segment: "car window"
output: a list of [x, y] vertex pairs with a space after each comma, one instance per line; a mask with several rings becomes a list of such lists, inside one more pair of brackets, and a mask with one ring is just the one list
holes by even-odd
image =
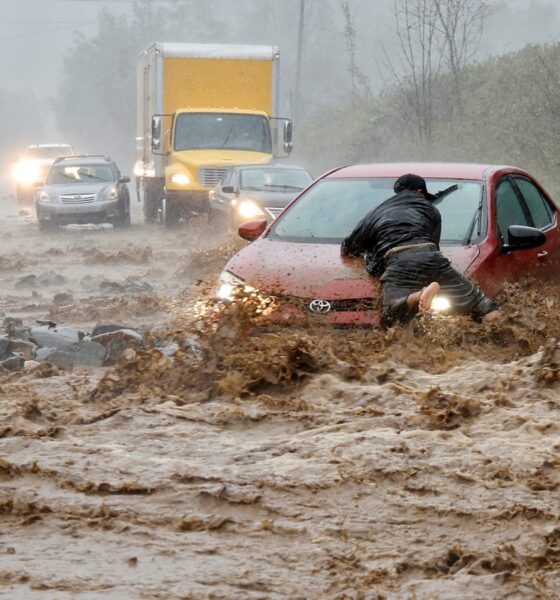
[[[326, 179], [320, 181], [309, 189], [288, 209], [278, 218], [270, 233], [270, 237], [304, 242], [339, 243], [347, 236], [367, 213], [394, 195], [393, 187], [396, 178], [364, 178], [362, 179]], [[482, 195], [482, 181], [445, 180], [427, 180], [427, 187], [432, 193], [446, 189], [453, 185], [458, 185], [455, 190], [442, 198], [437, 204], [442, 216], [442, 240], [446, 243], [462, 243], [469, 234], [473, 220], [477, 213]]]
[[519, 188], [523, 196], [531, 214], [535, 227], [542, 229], [551, 225], [554, 219], [554, 211], [537, 187], [531, 182], [524, 178], [516, 177], [515, 182]]
[[252, 168], [241, 171], [240, 176], [240, 189], [246, 189], [275, 192], [296, 191], [301, 190], [308, 186], [312, 179], [310, 175], [305, 171], [300, 169], [289, 169], [285, 168], [279, 169], [264, 168], [260, 169]]
[[117, 179], [111, 166], [107, 164], [99, 165], [93, 165], [56, 165], [52, 167], [46, 181], [47, 184], [67, 184], [105, 182], [111, 182]]
[[498, 184], [495, 195], [496, 209], [497, 232], [505, 244], [509, 244], [509, 234], [508, 230], [511, 225], [517, 225], [532, 226], [529, 220], [519, 197], [509, 180], [505, 179]]

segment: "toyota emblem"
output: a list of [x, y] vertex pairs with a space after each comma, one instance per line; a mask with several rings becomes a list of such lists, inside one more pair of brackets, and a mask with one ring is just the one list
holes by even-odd
[[320, 299], [312, 300], [309, 305], [309, 309], [312, 313], [317, 314], [325, 314], [331, 311], [331, 303], [328, 301]]

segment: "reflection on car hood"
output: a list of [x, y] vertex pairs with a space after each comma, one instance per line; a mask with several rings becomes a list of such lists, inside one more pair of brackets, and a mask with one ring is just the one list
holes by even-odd
[[[285, 242], [260, 238], [243, 249], [228, 262], [225, 268], [245, 280], [248, 284], [269, 294], [311, 299], [321, 298], [331, 300], [376, 298], [379, 293], [379, 283], [377, 279], [369, 276], [365, 270], [363, 260], [356, 258], [344, 258], [340, 256], [340, 244], [316, 244]], [[455, 246], [441, 248], [443, 252], [460, 272], [464, 272], [478, 255], [478, 246]]]
[[98, 194], [106, 188], [116, 185], [116, 182], [96, 182], [92, 183], [85, 183], [53, 184], [43, 186], [43, 189], [48, 193], [54, 195], [91, 194]]
[[240, 196], [239, 200], [248, 199], [253, 200], [262, 207], [279, 208], [284, 208], [300, 191], [281, 192], [257, 191], [248, 190], [246, 191], [242, 190]]

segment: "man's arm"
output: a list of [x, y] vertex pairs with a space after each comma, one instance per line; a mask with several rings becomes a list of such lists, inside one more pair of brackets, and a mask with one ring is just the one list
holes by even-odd
[[350, 235], [344, 239], [341, 245], [341, 256], [359, 256], [363, 254], [371, 244], [373, 234], [371, 225], [367, 217], [358, 224]]

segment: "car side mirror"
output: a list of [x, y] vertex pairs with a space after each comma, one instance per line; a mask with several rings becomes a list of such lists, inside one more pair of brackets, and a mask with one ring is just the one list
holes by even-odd
[[508, 235], [509, 243], [502, 246], [502, 253], [507, 253], [518, 250], [523, 250], [535, 248], [542, 246], [546, 241], [546, 235], [540, 230], [536, 228], [526, 226], [512, 225], [508, 229]]
[[118, 181], [118, 183], [127, 184], [125, 183], [130, 183], [131, 180], [130, 177], [126, 176], [125, 177], [121, 177]]
[[260, 220], [250, 221], [243, 224], [238, 228], [238, 232], [239, 236], [248, 241], [253, 241], [257, 239], [266, 230], [267, 224], [267, 219], [262, 219]]
[[234, 186], [223, 186], [221, 189], [223, 193], [232, 194], [236, 193]]
[[293, 135], [292, 122], [289, 120], [284, 121], [283, 143], [284, 141], [284, 151], [286, 154], [290, 154], [293, 148], [293, 143], [292, 139]]

